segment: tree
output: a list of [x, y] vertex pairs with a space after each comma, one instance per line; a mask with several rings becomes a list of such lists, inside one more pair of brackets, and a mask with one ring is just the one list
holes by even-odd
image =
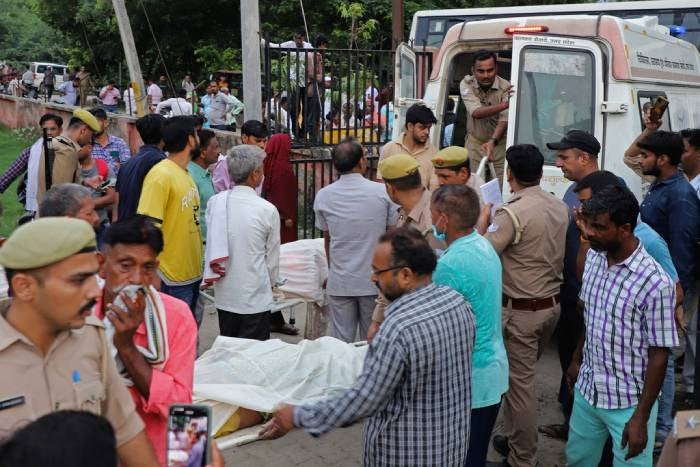
[[35, 3], [22, 0], [0, 0], [0, 60], [16, 63], [22, 62], [37, 61], [62, 62], [66, 58], [63, 45], [65, 40], [62, 34], [42, 21], [35, 11]]

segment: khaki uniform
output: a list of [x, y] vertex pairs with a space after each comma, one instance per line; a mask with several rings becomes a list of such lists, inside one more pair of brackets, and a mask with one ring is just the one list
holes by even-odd
[[[428, 141], [424, 147], [413, 153], [402, 143], [406, 133], [402, 133], [398, 141], [391, 141], [384, 145], [381, 151], [379, 161], [397, 154], [404, 153], [409, 154], [417, 160], [420, 166], [419, 170], [421, 175], [421, 179], [424, 186], [428, 189], [432, 191], [438, 188], [438, 181], [433, 169], [432, 160], [439, 150]], [[381, 174], [377, 173], [377, 178], [382, 179]]]
[[[421, 198], [408, 215], [403, 208], [399, 208], [399, 215], [397, 227], [405, 225], [413, 227], [420, 231], [433, 249], [444, 250], [446, 246], [445, 242], [438, 240], [433, 236], [432, 229], [432, 221], [430, 209], [431, 195], [431, 191], [425, 190]], [[376, 301], [376, 306], [372, 316], [372, 320], [378, 323], [383, 322], [385, 309], [390, 303], [380, 292]]]
[[12, 301], [8, 300], [0, 304], [0, 373], [2, 377], [0, 388], [0, 438], [4, 438], [28, 423], [50, 412], [61, 410], [86, 410], [105, 417], [114, 427], [118, 447], [142, 432], [145, 427], [135, 409], [133, 401], [118, 373], [113, 359], [108, 351], [102, 323], [90, 315], [82, 328], [63, 332], [57, 337], [48, 353], [44, 356], [29, 340], [10, 325], [4, 317]]
[[[567, 205], [538, 186], [533, 186], [519, 191], [497, 211], [493, 222], [485, 236], [499, 253], [503, 267], [503, 284], [504, 304], [502, 312], [502, 321], [504, 341], [509, 361], [509, 389], [503, 400], [505, 432], [509, 439], [510, 453], [508, 459], [509, 464], [516, 467], [536, 465], [537, 432], [536, 427], [537, 403], [535, 392], [535, 366], [544, 347], [555, 330], [560, 313], [559, 298], [560, 285], [563, 281], [563, 260], [565, 248], [565, 236], [569, 220]], [[523, 306], [522, 301], [538, 305]]]
[[[497, 75], [491, 88], [487, 91], [483, 91], [472, 75], [466, 75], [460, 83], [460, 94], [467, 111], [467, 134], [466, 147], [469, 153], [471, 173], [476, 173], [481, 159], [486, 155], [481, 152], [480, 146], [485, 143], [491, 138], [498, 122], [508, 122], [508, 109], [504, 110], [499, 113], [488, 118], [476, 119], [472, 117], [473, 112], [481, 107], [494, 105], [508, 101], [509, 97], [508, 91], [510, 83]], [[505, 134], [494, 148], [495, 159], [494, 164], [499, 182], [503, 179], [506, 143]]]
[[[53, 138], [49, 143], [49, 147], [53, 149], [54, 154], [54, 158], [52, 174], [52, 185], [56, 185], [64, 183], [73, 183], [77, 181], [79, 168], [78, 156], [78, 152], [81, 148], [79, 144], [64, 135]], [[43, 150], [39, 162], [37, 201], [40, 205], [47, 190], [45, 176], [45, 155]]]

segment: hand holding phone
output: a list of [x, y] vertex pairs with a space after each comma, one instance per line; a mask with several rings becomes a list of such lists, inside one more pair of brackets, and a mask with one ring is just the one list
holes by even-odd
[[211, 412], [209, 406], [188, 404], [177, 404], [170, 407], [168, 418], [167, 445], [167, 465], [177, 466], [182, 465], [204, 467], [208, 464], [210, 459], [211, 419]]
[[661, 96], [657, 96], [649, 110], [649, 119], [653, 122], [660, 122], [669, 104], [669, 102], [665, 97]]

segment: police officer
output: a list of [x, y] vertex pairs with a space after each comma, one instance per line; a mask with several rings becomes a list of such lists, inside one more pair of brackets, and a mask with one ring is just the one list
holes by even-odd
[[496, 174], [500, 185], [503, 174], [505, 155], [505, 139], [507, 126], [509, 99], [512, 87], [509, 82], [497, 75], [497, 62], [496, 55], [492, 52], [482, 50], [475, 53], [472, 69], [472, 75], [466, 75], [460, 83], [460, 93], [467, 112], [467, 134], [466, 147], [469, 152], [471, 169], [472, 173], [476, 173], [481, 159], [485, 156], [494, 163]]
[[[37, 205], [40, 204], [46, 191], [52, 186], [64, 183], [72, 183], [77, 181], [79, 165], [79, 152], [84, 151], [91, 152], [93, 135], [101, 130], [100, 124], [92, 114], [84, 109], [78, 108], [74, 112], [67, 129], [63, 135], [53, 138], [45, 144], [44, 149], [48, 147], [50, 155], [49, 163], [52, 168], [50, 178], [46, 177], [45, 149], [41, 154], [37, 169], [37, 188], [36, 195]], [[31, 195], [28, 188], [28, 197]]]
[[[444, 240], [437, 239], [433, 234], [430, 206], [431, 202], [431, 193], [423, 186], [420, 171], [420, 163], [413, 157], [405, 153], [400, 153], [379, 161], [378, 169], [385, 183], [387, 193], [391, 201], [399, 205], [397, 226], [407, 225], [413, 227], [422, 233], [433, 249], [444, 250], [446, 246]], [[373, 313], [372, 320], [368, 333], [368, 340], [372, 339], [384, 318], [384, 310], [389, 302], [380, 293], [377, 299], [377, 305]]]
[[127, 466], [157, 466], [155, 455], [144, 431], [144, 425], [136, 411], [132, 400], [117, 371], [106, 342], [102, 323], [91, 315], [92, 308], [101, 293], [95, 277], [99, 267], [95, 250], [96, 242], [93, 228], [86, 221], [70, 218], [48, 217], [20, 226], [0, 248], [0, 265], [4, 266], [12, 297], [0, 305], [0, 372], [3, 381], [0, 387], [0, 439], [5, 437], [35, 419], [50, 412], [61, 410], [85, 410], [104, 416], [114, 427], [120, 464]]
[[563, 261], [568, 220], [568, 208], [563, 202], [539, 187], [544, 161], [542, 154], [535, 146], [523, 144], [510, 147], [505, 154], [508, 164], [507, 177], [513, 196], [496, 213], [491, 225], [486, 230], [490, 213], [490, 204], [485, 206], [480, 220], [479, 227], [501, 258], [503, 269], [503, 302], [502, 317], [503, 335], [509, 362], [509, 388], [503, 400], [503, 407], [506, 436], [494, 436], [494, 446], [498, 452], [507, 457], [508, 464], [515, 467], [536, 466], [537, 433], [536, 428], [537, 400], [535, 394], [535, 365], [545, 345], [554, 331], [560, 314], [560, 289], [563, 279]]
[[469, 186], [477, 193], [480, 203], [480, 207], [483, 207], [483, 201], [480, 187], [485, 183], [477, 174], [472, 172], [470, 168], [469, 153], [467, 149], [459, 146], [450, 146], [440, 150], [432, 160], [434, 171], [440, 186], [456, 184]]

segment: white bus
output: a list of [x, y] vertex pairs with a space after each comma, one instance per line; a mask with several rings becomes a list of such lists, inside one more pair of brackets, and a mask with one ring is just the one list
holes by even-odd
[[[555, 153], [546, 149], [546, 142], [558, 141], [567, 131], [574, 129], [585, 130], [595, 135], [602, 147], [600, 158], [602, 168], [622, 176], [638, 197], [642, 194], [641, 180], [623, 163], [623, 152], [642, 130], [642, 106], [661, 95], [670, 101], [662, 127], [674, 131], [700, 127], [700, 52], [692, 43], [674, 37], [652, 16], [627, 20], [608, 15], [580, 14], [499, 18], [455, 24], [447, 32], [439, 50], [433, 54], [433, 65], [429, 74], [423, 74], [420, 62], [416, 61], [416, 50], [402, 42], [396, 50], [394, 140], [404, 127], [406, 109], [415, 103], [423, 103], [433, 110], [438, 120], [431, 133], [431, 143], [440, 147], [444, 129], [444, 118], [448, 100], [458, 101], [457, 122], [465, 111], [460, 99], [459, 83], [471, 70], [474, 53], [480, 49], [492, 50], [497, 56], [499, 75], [514, 84], [515, 92], [510, 101], [507, 145], [527, 143], [536, 145], [545, 155], [546, 164], [541, 187], [562, 197], [569, 183], [554, 165]], [[458, 127], [455, 123], [452, 145], [463, 145], [467, 125], [460, 126], [461, 136], [457, 136]], [[505, 198], [509, 195], [507, 183], [503, 183]]]
[[408, 42], [415, 48], [439, 48], [447, 32], [453, 25], [468, 21], [477, 21], [496, 18], [553, 15], [592, 14], [601, 13], [625, 19], [638, 18], [645, 16], [657, 16], [660, 24], [669, 28], [672, 35], [682, 38], [700, 48], [700, 0], [665, 0], [661, 1], [634, 1], [603, 3], [590, 3], [555, 5], [521, 6], [484, 8], [431, 10], [415, 12]]

